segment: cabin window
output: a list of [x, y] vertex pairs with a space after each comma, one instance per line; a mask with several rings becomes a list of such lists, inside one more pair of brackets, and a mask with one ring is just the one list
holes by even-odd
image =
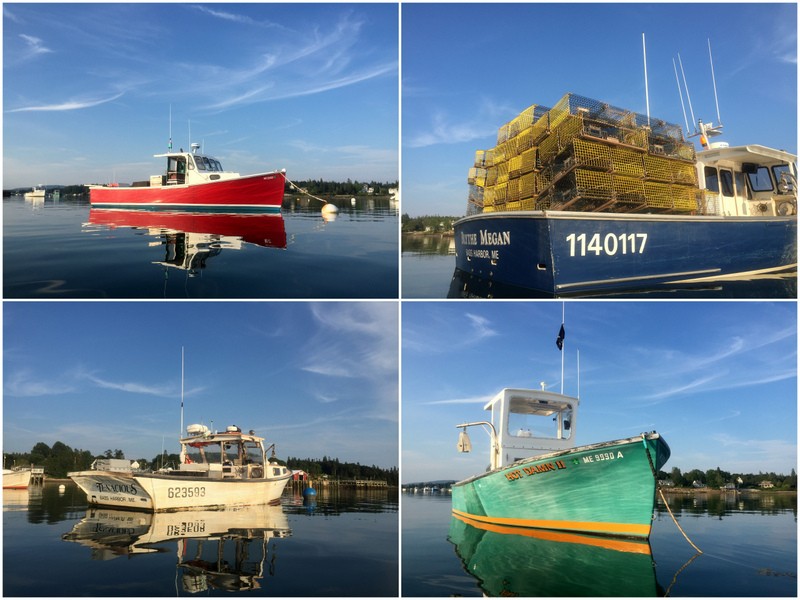
[[734, 196], [733, 179], [733, 173], [729, 170], [724, 169], [720, 169], [720, 180], [722, 191], [723, 196], [732, 197]]
[[706, 190], [717, 193], [719, 192], [719, 179], [718, 174], [716, 168], [712, 167], [705, 167], [704, 170], [705, 182]]
[[739, 197], [744, 197], [749, 199], [751, 195], [746, 185], [745, 180], [744, 174], [740, 171], [734, 172], [736, 188], [736, 192]]
[[778, 194], [792, 194], [796, 193], [793, 177], [791, 175], [791, 171], [789, 165], [783, 164], [773, 166], [772, 169], [776, 182], [781, 182], [781, 175], [786, 174], [784, 181], [788, 184], [785, 188], [779, 184], [778, 188]]
[[194, 157], [198, 170], [202, 171], [206, 170], [206, 166], [203, 160], [203, 157], [197, 156]]
[[[572, 430], [571, 426], [572, 412], [568, 410], [561, 416], [557, 413], [536, 415], [510, 412], [508, 416], [507, 434], [515, 438], [529, 438], [534, 437], [556, 439], [570, 439]], [[560, 417], [562, 421], [561, 435], [558, 434], [558, 423]]]
[[750, 184], [750, 188], [755, 192], [772, 191], [773, 187], [772, 181], [767, 167], [760, 166], [753, 172], [747, 173], [748, 179]]

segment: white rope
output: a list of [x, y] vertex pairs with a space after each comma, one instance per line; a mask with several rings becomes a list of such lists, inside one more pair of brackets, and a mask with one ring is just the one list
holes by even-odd
[[699, 554], [703, 553], [691, 540], [681, 527], [671, 510], [661, 488], [658, 489], [658, 490], [662, 500], [664, 503], [670, 516], [671, 516], [673, 521], [676, 525], [687, 541]]
[[310, 194], [300, 188], [290, 180], [284, 176], [286, 182], [292, 187], [302, 194], [314, 199], [318, 200], [326, 204], [330, 203], [328, 201]]

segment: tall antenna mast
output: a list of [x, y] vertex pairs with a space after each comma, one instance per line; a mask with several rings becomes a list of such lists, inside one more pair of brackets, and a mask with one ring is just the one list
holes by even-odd
[[686, 128], [686, 132], [688, 136], [690, 130], [684, 102], [683, 95], [677, 71], [677, 67], [674, 57], [673, 60], [673, 65], [676, 78], [676, 83], [678, 88], [680, 100], [684, 117]]
[[181, 409], [180, 426], [179, 439], [182, 437], [184, 429], [184, 347], [182, 347], [181, 356]]
[[709, 37], [708, 42], [709, 57], [711, 68], [712, 80], [714, 91], [716, 109], [718, 121], [718, 126], [722, 126], [718, 100], [714, 69], [712, 53], [711, 50], [710, 39]]
[[[683, 79], [684, 87], [686, 91], [687, 96], [687, 100], [689, 105], [692, 122], [694, 124], [696, 123], [691, 102], [688, 86], [686, 82], [685, 74], [680, 55], [678, 52], [678, 61], [680, 66], [681, 72]], [[696, 125], [695, 126], [695, 131], [697, 130]]]
[[168, 151], [171, 152], [172, 150], [172, 122], [171, 107], [171, 103], [169, 106], [169, 136]]
[[648, 127], [650, 127], [650, 115], [649, 94], [648, 85], [647, 66], [646, 49], [645, 38], [645, 34], [643, 31], [642, 35], [643, 57], [644, 67], [645, 89], [646, 100], [647, 120]]

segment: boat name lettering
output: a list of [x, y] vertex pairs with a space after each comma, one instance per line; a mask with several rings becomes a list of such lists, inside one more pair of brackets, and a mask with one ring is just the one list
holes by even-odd
[[461, 232], [461, 243], [464, 245], [477, 245], [477, 233], [467, 233]]
[[496, 232], [484, 230], [480, 230], [480, 241], [481, 245], [511, 245], [511, 236], [509, 231], [504, 231]]
[[510, 231], [490, 231], [481, 229], [478, 233], [467, 233], [461, 232], [460, 237], [462, 245], [491, 245], [495, 246], [500, 245], [511, 245], [511, 235]]
[[567, 468], [563, 461], [557, 460], [557, 461], [524, 467], [520, 470], [518, 469], [504, 474], [509, 481], [514, 481], [520, 479], [525, 476], [530, 476], [548, 472], [555, 471]]
[[101, 493], [124, 493], [134, 495], [138, 495], [138, 488], [133, 484], [112, 483], [96, 482], [97, 491]]
[[204, 533], [206, 530], [206, 522], [202, 520], [183, 522], [173, 525], [167, 525], [167, 536], [181, 536], [189, 534], [193, 534]]
[[599, 462], [624, 458], [622, 451], [617, 451], [616, 456], [613, 451], [599, 454], [592, 455], [588, 455], [583, 457], [583, 462], [588, 463]]
[[167, 492], [167, 498], [182, 498], [201, 497], [205, 497], [206, 493], [206, 488], [202, 486], [189, 487], [185, 486], [181, 486], [177, 487], [168, 487]]
[[646, 246], [648, 233], [609, 233], [602, 237], [600, 233], [595, 233], [587, 240], [587, 233], [578, 234], [570, 233], [564, 238], [569, 245], [569, 257], [577, 256], [584, 257], [591, 254], [598, 256], [603, 255], [608, 256], [632, 254], [643, 254]]

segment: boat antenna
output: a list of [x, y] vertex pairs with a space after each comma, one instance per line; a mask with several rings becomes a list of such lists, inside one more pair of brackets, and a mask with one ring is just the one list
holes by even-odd
[[718, 127], [722, 127], [722, 123], [720, 114], [715, 75], [713, 62], [713, 58], [711, 50], [710, 38], [706, 41], [708, 41], [709, 58], [711, 68], [712, 80], [714, 91], [716, 110], [718, 122]]
[[579, 349], [576, 350], [577, 356], [577, 397], [580, 398], [580, 354]]
[[169, 106], [169, 136], [168, 151], [171, 152], [172, 150], [172, 118], [171, 103]]
[[688, 136], [690, 129], [686, 112], [685, 103], [684, 105], [683, 95], [678, 76], [677, 67], [676, 63], [673, 57], [673, 65], [676, 79], [676, 83], [678, 88], [680, 100], [682, 108], [684, 119], [686, 127], [686, 132]]
[[184, 347], [182, 347], [181, 354], [181, 409], [180, 424], [179, 439], [182, 437], [184, 429]]
[[[686, 91], [687, 101], [689, 105], [691, 117], [692, 119], [692, 123], [696, 123], [691, 102], [688, 86], [686, 82], [685, 72], [683, 67], [681, 58], [678, 52], [678, 61], [683, 79], [684, 87]], [[696, 126], [695, 127], [695, 131], [697, 131]]]
[[650, 116], [649, 93], [648, 85], [647, 66], [646, 47], [645, 38], [645, 34], [643, 31], [642, 35], [643, 57], [644, 68], [645, 90], [646, 102], [647, 120], [647, 124], [650, 128]]

